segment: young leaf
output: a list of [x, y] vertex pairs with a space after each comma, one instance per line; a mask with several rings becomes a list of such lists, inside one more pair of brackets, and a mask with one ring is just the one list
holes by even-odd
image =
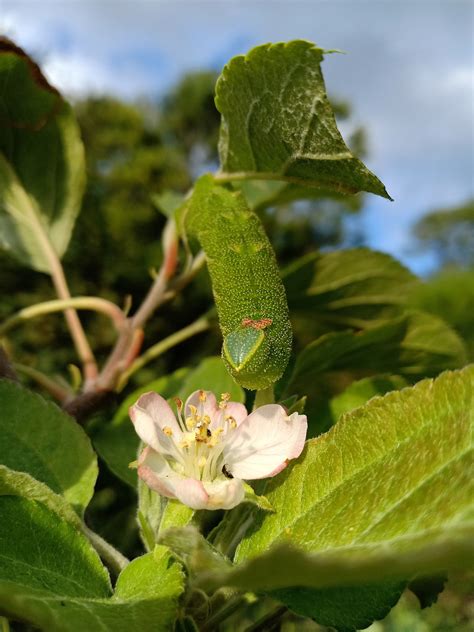
[[206, 255], [223, 337], [223, 358], [230, 373], [241, 386], [250, 389], [264, 389], [281, 377], [287, 365], [291, 350], [292, 335], [285, 293], [272, 247], [256, 214], [248, 209], [243, 197], [215, 184], [212, 176], [204, 176], [197, 182], [185, 211], [184, 224], [188, 233], [197, 237]]
[[60, 518], [74, 526], [78, 529], [82, 529], [82, 522], [69, 503], [60, 495], [55, 493], [46, 484], [42, 483], [26, 473], [13, 470], [3, 465], [0, 465], [0, 496], [17, 496], [42, 503], [51, 511], [57, 514]]
[[124, 569], [118, 578], [115, 594], [111, 597], [111, 588], [106, 570], [85, 538], [39, 503], [15, 497], [0, 497], [1, 516], [0, 527], [0, 552], [3, 562], [0, 566], [0, 611], [13, 619], [20, 619], [49, 632], [89, 632], [96, 629], [105, 632], [129, 632], [135, 628], [138, 620], [141, 628], [165, 632], [171, 629], [177, 613], [178, 599], [183, 590], [184, 577], [180, 567], [171, 561], [169, 554], [161, 548], [154, 553], [137, 558]]
[[216, 106], [222, 115], [219, 151], [222, 169], [221, 179], [254, 179], [283, 180], [300, 185], [320, 187], [337, 192], [352, 193], [367, 191], [391, 199], [381, 181], [356, 158], [345, 144], [337, 128], [332, 108], [328, 101], [320, 65], [323, 59], [323, 50], [306, 41], [293, 41], [288, 43], [268, 44], [254, 48], [245, 56], [234, 57], [225, 68], [216, 85]]
[[81, 516], [92, 496], [97, 475], [97, 460], [87, 436], [77, 423], [52, 403], [10, 381], [0, 379], [0, 462], [11, 469], [28, 473], [33, 477], [49, 486], [55, 492], [63, 496]]
[[50, 272], [48, 249], [52, 248], [59, 257], [63, 255], [68, 245], [81, 202], [85, 181], [84, 152], [78, 126], [71, 108], [47, 81], [36, 64], [19, 48], [6, 38], [0, 37], [0, 90], [2, 97], [0, 104], [0, 195], [0, 246], [8, 250], [23, 263], [37, 270]]
[[415, 276], [405, 267], [389, 255], [364, 248], [358, 248], [327, 253], [313, 252], [295, 261], [283, 271], [282, 275], [290, 307], [299, 311], [308, 310], [310, 318], [335, 327], [348, 327], [363, 328], [371, 325], [376, 321], [400, 315], [402, 307], [406, 304], [410, 293], [417, 281]]
[[474, 529], [472, 503], [474, 496], [472, 433], [474, 418], [474, 366], [458, 371], [445, 373], [435, 380], [425, 380], [412, 387], [374, 399], [345, 416], [325, 435], [309, 441], [303, 457], [267, 483], [265, 493], [275, 510], [272, 514], [254, 513], [255, 523], [237, 551], [236, 560], [242, 563], [228, 574], [210, 575], [207, 579], [210, 585], [231, 585], [269, 592], [273, 590], [301, 586], [323, 588], [378, 584], [470, 566]]
[[51, 512], [40, 503], [16, 496], [0, 496], [1, 518], [0, 525], [0, 553], [3, 561], [0, 567], [0, 608], [8, 610], [8, 598], [31, 589], [40, 593], [61, 595], [67, 597], [108, 597], [111, 593], [109, 578], [96, 553], [86, 539], [70, 524], [61, 520], [57, 514]]

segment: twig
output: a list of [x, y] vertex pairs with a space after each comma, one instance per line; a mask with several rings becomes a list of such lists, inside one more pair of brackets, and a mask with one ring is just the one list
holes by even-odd
[[31, 367], [17, 363], [15, 363], [16, 370], [28, 376], [29, 377], [41, 386], [60, 403], [66, 402], [70, 398], [72, 393], [51, 378], [40, 371]]
[[107, 300], [97, 297], [87, 296], [64, 299], [53, 300], [40, 303], [24, 308], [6, 320], [0, 327], [0, 337], [5, 335], [8, 331], [25, 321], [43, 315], [62, 311], [66, 311], [70, 308], [89, 310], [100, 312], [110, 317], [116, 328], [119, 332], [126, 319], [124, 314], [118, 306]]
[[6, 353], [0, 344], [0, 378], [4, 378], [17, 382], [18, 378], [14, 369]]
[[132, 318], [132, 328], [136, 329], [140, 329], [150, 317], [162, 299], [166, 289], [169, 280], [175, 273], [178, 261], [178, 238], [174, 219], [170, 218], [167, 222], [164, 229], [162, 238], [163, 244], [164, 259], [158, 274], [147, 295], [136, 313]]
[[131, 375], [137, 371], [149, 362], [181, 342], [197, 334], [209, 329], [211, 322], [207, 315], [200, 318], [191, 324], [163, 339], [148, 349], [130, 365], [128, 369], [123, 372], [117, 386], [118, 391], [122, 390]]

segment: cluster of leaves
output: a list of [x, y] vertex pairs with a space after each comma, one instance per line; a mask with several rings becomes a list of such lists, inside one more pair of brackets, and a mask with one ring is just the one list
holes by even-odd
[[[364, 249], [308, 254], [289, 264], [282, 274], [297, 344], [288, 364], [288, 337], [270, 327], [289, 324], [284, 290], [278, 274], [262, 274], [261, 262], [277, 265], [259, 218], [266, 206], [284, 201], [367, 191], [389, 198], [383, 185], [346, 146], [338, 131], [319, 67], [324, 52], [307, 42], [262, 46], [228, 63], [217, 83], [216, 104], [222, 118], [219, 146], [220, 171], [200, 179], [184, 203], [160, 196], [160, 204], [174, 211], [184, 239], [196, 237], [208, 257], [215, 302], [224, 338], [224, 355], [232, 377], [219, 357], [204, 357], [196, 368], [188, 363], [129, 394], [108, 421], [103, 414], [83, 429], [61, 409], [9, 380], [0, 380], [0, 561], [0, 614], [53, 631], [112, 630], [197, 630], [237, 629], [256, 600], [261, 620], [250, 629], [268, 629], [289, 612], [341, 630], [355, 630], [385, 616], [409, 584], [422, 603], [431, 603], [442, 586], [432, 578], [467, 566], [472, 555], [472, 438], [474, 369], [467, 366], [463, 340], [440, 318], [411, 308], [408, 301], [418, 281], [392, 257]], [[138, 521], [145, 551], [130, 562], [87, 526], [83, 515], [93, 497], [98, 471], [97, 452], [116, 478], [137, 491], [136, 473], [127, 466], [137, 455], [138, 445], [126, 412], [142, 391], [156, 390], [166, 397], [184, 397], [198, 388], [231, 393], [232, 400], [250, 403], [254, 395], [241, 387], [259, 383], [268, 364], [277, 399], [290, 409], [308, 412], [311, 437], [301, 458], [255, 491], [268, 499], [265, 507], [247, 503], [227, 512], [194, 512], [138, 484]], [[59, 260], [66, 250], [83, 191], [84, 160], [76, 121], [67, 103], [44, 79], [35, 63], [9, 41], [0, 45], [1, 120], [0, 137], [0, 225], [3, 243], [23, 264], [58, 278]], [[122, 226], [119, 212], [142, 196], [160, 161], [157, 138], [148, 137], [136, 164], [143, 182], [137, 186], [137, 198], [106, 197], [120, 237], [128, 231], [126, 214]], [[123, 158], [119, 144], [115, 157], [95, 167], [120, 178]], [[191, 184], [170, 166], [168, 186], [183, 189]], [[241, 318], [267, 322], [268, 330], [241, 327]], [[230, 251], [245, 265], [246, 277], [227, 258]], [[133, 121], [124, 109], [124, 128], [133, 138]], [[195, 143], [191, 126], [185, 116], [186, 143]], [[191, 83], [182, 97], [195, 92]], [[256, 229], [249, 236], [245, 222]]]

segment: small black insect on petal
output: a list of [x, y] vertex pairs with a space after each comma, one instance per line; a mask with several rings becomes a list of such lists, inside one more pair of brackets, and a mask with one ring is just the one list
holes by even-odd
[[226, 466], [225, 464], [222, 468], [222, 472], [227, 478], [232, 479], [234, 478], [232, 474], [227, 470]]

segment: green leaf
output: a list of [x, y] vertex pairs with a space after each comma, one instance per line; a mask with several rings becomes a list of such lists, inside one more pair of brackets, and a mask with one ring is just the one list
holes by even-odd
[[306, 346], [298, 356], [291, 376], [285, 390], [286, 395], [296, 392], [309, 394], [306, 409], [310, 422], [311, 435], [327, 430], [331, 419], [329, 400], [344, 390], [355, 380], [364, 376], [393, 372], [413, 381], [422, 377], [435, 375], [444, 369], [457, 368], [465, 363], [466, 357], [463, 342], [452, 329], [438, 318], [421, 312], [407, 312], [402, 316], [359, 332], [348, 331], [326, 334]]
[[290, 383], [294, 386], [304, 378], [305, 382], [315, 378], [318, 374], [329, 371], [357, 369], [361, 371], [386, 372], [391, 370], [407, 376], [418, 377], [428, 374], [433, 375], [446, 368], [455, 368], [463, 364], [465, 360], [464, 348], [461, 340], [444, 322], [436, 317], [420, 312], [411, 312], [403, 316], [359, 333], [347, 332], [333, 333], [322, 336], [306, 347], [298, 357]]
[[127, 566], [118, 578], [115, 593], [112, 597], [107, 572], [85, 538], [39, 503], [15, 497], [0, 497], [2, 520], [0, 526], [0, 610], [12, 619], [18, 618], [49, 632], [89, 632], [94, 629], [109, 632], [131, 632], [139, 620], [141, 629], [165, 632], [171, 629], [177, 612], [178, 599], [183, 590], [183, 574], [179, 566], [171, 562], [169, 554], [163, 549], [136, 559]]
[[244, 482], [245, 496], [243, 502], [247, 502], [252, 504], [256, 506], [262, 510], [272, 512], [274, 510], [271, 504], [266, 497], [261, 495], [257, 495], [253, 488], [248, 484]]
[[41, 503], [65, 521], [80, 529], [82, 528], [82, 522], [69, 503], [60, 495], [55, 493], [46, 484], [42, 483], [26, 473], [13, 470], [3, 465], [0, 465], [0, 496], [17, 496], [36, 501]]
[[404, 582], [393, 582], [376, 585], [336, 588], [316, 589], [301, 587], [290, 589], [282, 589], [270, 592], [272, 597], [282, 602], [293, 611], [305, 617], [310, 617], [322, 625], [327, 625], [341, 632], [352, 632], [366, 628], [375, 620], [383, 619], [398, 601], [405, 586]]
[[255, 513], [252, 527], [238, 549], [236, 559], [240, 564], [227, 574], [208, 575], [208, 586], [228, 585], [264, 592], [301, 586], [323, 589], [386, 583], [468, 567], [473, 555], [474, 515], [472, 500], [474, 496], [472, 429], [474, 418], [474, 365], [460, 371], [446, 372], [435, 380], [425, 380], [412, 387], [377, 398], [347, 414], [325, 435], [309, 441], [302, 456], [278, 476], [268, 481], [265, 494], [276, 511], [271, 514]]
[[283, 180], [299, 185], [321, 187], [326, 190], [347, 193], [366, 191], [391, 199], [381, 181], [356, 158], [345, 144], [337, 128], [332, 108], [328, 100], [320, 67], [324, 51], [309, 42], [293, 41], [288, 43], [268, 44], [254, 48], [245, 56], [234, 57], [225, 67], [216, 87], [216, 105], [222, 116], [219, 151], [222, 168], [221, 179], [254, 179]]
[[5, 38], [0, 38], [0, 121], [0, 246], [8, 250], [23, 263], [37, 270], [50, 272], [51, 267], [48, 252], [51, 248], [60, 258], [66, 251], [80, 206], [85, 182], [84, 151], [77, 123], [71, 108], [54, 88], [50, 86], [38, 67], [21, 49]]
[[169, 547], [186, 567], [191, 575], [195, 575], [201, 572], [220, 572], [229, 570], [231, 566], [230, 562], [202, 536], [200, 532], [193, 526], [166, 529], [159, 537], [159, 543]]
[[358, 248], [327, 253], [312, 252], [290, 264], [282, 274], [290, 307], [294, 310], [310, 310], [310, 318], [338, 327], [347, 327], [364, 328], [379, 320], [400, 315], [416, 282], [416, 277], [406, 268], [391, 256], [365, 248]]
[[108, 597], [111, 591], [108, 575], [99, 558], [87, 540], [70, 524], [61, 520], [57, 514], [51, 512], [40, 503], [16, 496], [0, 496], [1, 518], [0, 525], [0, 557], [2, 561], [0, 568], [0, 603], [4, 603], [4, 595], [8, 595], [10, 584], [13, 594], [26, 589], [71, 597]]
[[352, 383], [348, 388], [330, 402], [330, 409], [334, 423], [344, 412], [349, 412], [355, 408], [364, 404], [373, 397], [383, 395], [394, 390], [398, 390], [407, 386], [407, 382], [400, 376], [379, 375], [363, 379]]
[[177, 394], [189, 370], [185, 368], [176, 371], [169, 375], [161, 377], [133, 391], [122, 403], [115, 414], [111, 422], [104, 421], [93, 436], [93, 443], [98, 453], [113, 473], [126, 483], [136, 489], [137, 477], [136, 470], [129, 468], [129, 464], [136, 459], [139, 446], [139, 439], [130, 420], [129, 409], [138, 399], [142, 394], [151, 391], [159, 392], [165, 399]]
[[183, 527], [187, 525], [192, 521], [195, 514], [193, 510], [176, 500], [165, 498], [149, 488], [141, 479], [138, 483], [138, 520], [140, 527], [140, 534], [146, 548], [149, 551], [153, 549], [158, 541], [158, 535], [164, 530], [173, 527]]
[[93, 451], [87, 436], [77, 423], [52, 403], [10, 381], [0, 379], [0, 463], [14, 470], [25, 472], [47, 485], [55, 492], [63, 496], [75, 509], [81, 515], [91, 499], [98, 471], [96, 455]]

